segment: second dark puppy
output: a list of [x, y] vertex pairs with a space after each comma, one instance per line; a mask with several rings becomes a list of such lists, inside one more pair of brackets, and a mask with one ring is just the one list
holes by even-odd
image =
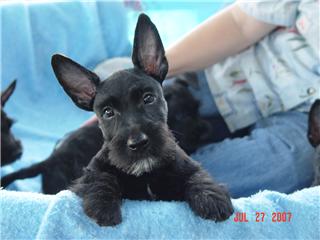
[[213, 181], [200, 165], [188, 157], [185, 153], [176, 143], [167, 125], [167, 105], [164, 98], [161, 86], [168, 70], [168, 66], [161, 40], [155, 27], [148, 17], [142, 14], [139, 18], [135, 34], [133, 53], [132, 57], [134, 68], [117, 72], [102, 82], [95, 74], [72, 60], [61, 55], [54, 55], [52, 59], [52, 65], [57, 78], [64, 89], [78, 107], [90, 111], [94, 110], [98, 118], [104, 139], [103, 147], [93, 159], [85, 170], [84, 174], [70, 189], [82, 198], [85, 213], [100, 225], [105, 226], [115, 225], [121, 223], [121, 203], [123, 198], [133, 199], [186, 200], [194, 213], [204, 218], [219, 221], [225, 220], [234, 212], [228, 192]]
[[17, 140], [13, 134], [11, 130], [11, 128], [14, 122], [14, 120], [9, 117], [4, 111], [3, 109], [5, 105], [11, 96], [15, 89], [16, 85], [16, 80], [14, 80], [1, 94], [1, 166], [12, 163], [16, 160], [21, 157], [22, 153], [22, 146], [20, 140]]
[[1, 180], [1, 186], [6, 187], [17, 179], [22, 179], [34, 177], [40, 174], [42, 175], [42, 192], [48, 194], [55, 194], [62, 190], [67, 189], [73, 181], [81, 176], [83, 172], [83, 168], [87, 166], [92, 157], [101, 149], [103, 142], [103, 137], [97, 122], [92, 123], [92, 124], [81, 127], [65, 136], [65, 137], [56, 144], [55, 148], [49, 157], [45, 160], [26, 168], [21, 169], [5, 176]]
[[193, 89], [197, 83], [197, 79], [195, 74], [193, 75], [188, 74], [179, 76], [170, 83], [163, 86], [163, 91], [168, 107], [168, 126], [173, 133], [180, 147], [188, 154], [192, 153], [201, 146], [211, 141], [214, 135], [213, 130], [209, 122], [200, 116], [199, 112], [200, 102], [194, 98], [189, 89], [191, 85]]

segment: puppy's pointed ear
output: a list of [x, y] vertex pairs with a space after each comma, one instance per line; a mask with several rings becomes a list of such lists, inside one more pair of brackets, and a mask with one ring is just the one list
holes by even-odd
[[155, 26], [146, 14], [140, 14], [135, 31], [134, 43], [133, 50], [132, 59], [134, 66], [140, 69], [157, 80], [161, 83], [165, 79], [168, 69], [168, 63], [165, 54], [164, 48], [158, 32]]
[[65, 91], [71, 98], [76, 105], [81, 108], [88, 111], [93, 111], [93, 105], [94, 99], [96, 95], [96, 89], [100, 81], [98, 76], [84, 67], [70, 59], [64, 56], [57, 54], [52, 56], [51, 64], [56, 77], [62, 86]]
[[16, 80], [14, 80], [1, 94], [1, 106], [3, 107], [14, 91], [16, 86]]
[[309, 113], [309, 117], [308, 136], [309, 142], [310, 142], [312, 146], [316, 147], [320, 145], [320, 100], [316, 100], [312, 106], [310, 111]]

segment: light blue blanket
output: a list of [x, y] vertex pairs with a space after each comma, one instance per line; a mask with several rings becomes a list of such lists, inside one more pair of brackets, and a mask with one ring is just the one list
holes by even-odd
[[[124, 201], [122, 208], [123, 222], [115, 227], [100, 227], [85, 215], [81, 206], [81, 200], [69, 191], [63, 191], [56, 195], [45, 195], [33, 193], [25, 193], [1, 190], [1, 239], [320, 239], [319, 216], [320, 186], [308, 189], [302, 190], [289, 195], [268, 191], [261, 192], [251, 197], [233, 200], [236, 212], [246, 213], [248, 222], [234, 222], [234, 215], [226, 221], [221, 223], [205, 220], [195, 216], [186, 203], [170, 202]], [[282, 213], [283, 221], [286, 214], [286, 222], [272, 222], [278, 217], [273, 218], [272, 213]], [[261, 213], [257, 218], [256, 212], [265, 213], [263, 221]]]
[[[130, 55], [131, 49], [130, 42], [135, 21], [127, 22], [128, 16], [133, 18], [138, 14], [127, 11], [122, 2], [96, 1], [49, 2], [37, 3], [32, 2], [18, 3], [10, 3], [10, 1], [0, 1], [1, 47], [1, 89], [5, 88], [14, 79], [18, 79], [16, 91], [5, 107], [6, 112], [18, 121], [13, 128], [15, 135], [21, 139], [24, 147], [23, 159], [1, 169], [1, 176], [44, 159], [50, 154], [56, 141], [64, 134], [78, 127], [93, 114], [77, 109], [57, 83], [50, 66], [51, 54], [58, 52], [65, 54], [91, 69], [106, 58]], [[249, 223], [236, 223], [231, 219], [219, 224], [196, 217], [185, 203], [169, 202], [148, 202], [124, 201], [123, 210], [123, 223], [115, 228], [101, 228], [85, 216], [80, 205], [80, 200], [68, 191], [64, 191], [54, 196], [1, 190], [0, 202], [1, 239], [86, 239], [90, 238], [135, 239], [151, 238], [155, 239], [218, 238], [222, 239], [233, 238], [272, 238], [319, 239], [319, 188], [311, 188], [289, 195], [266, 191], [249, 198], [244, 198], [233, 201], [237, 211], [246, 212]], [[213, 13], [218, 6], [209, 2], [197, 9], [189, 2], [187, 6], [189, 11], [182, 11], [177, 3], [171, 5], [166, 3], [158, 4], [149, 1], [143, 5], [149, 6], [166, 44], [170, 41], [167, 33], [173, 33], [174, 38], [193, 26], [205, 16], [199, 12]], [[40, 176], [35, 179], [17, 181], [9, 187], [13, 190], [40, 192]], [[281, 223], [271, 223], [271, 212], [292, 212], [291, 222]], [[171, 11], [167, 15], [179, 20], [179, 24], [162, 18], [162, 14], [156, 12], [157, 7], [163, 11], [166, 6], [172, 6]], [[255, 222], [255, 211], [266, 212], [265, 223]], [[173, 29], [169, 31], [165, 30], [169, 25]]]

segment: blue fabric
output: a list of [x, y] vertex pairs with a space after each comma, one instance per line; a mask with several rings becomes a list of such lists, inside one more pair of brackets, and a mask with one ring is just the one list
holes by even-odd
[[[5, 107], [6, 113], [18, 121], [13, 128], [15, 135], [21, 139], [24, 149], [22, 159], [11, 165], [1, 169], [2, 175], [46, 158], [51, 152], [56, 141], [66, 133], [76, 128], [93, 114], [75, 107], [58, 83], [52, 71], [50, 61], [53, 54], [59, 52], [69, 56], [83, 65], [91, 69], [104, 59], [116, 56], [130, 55], [131, 49], [127, 33], [127, 18], [126, 11], [121, 2], [111, 2], [107, 1], [93, 2], [67, 1], [69, 2], [21, 3], [5, 3], [0, 5], [0, 11], [2, 22], [1, 29], [2, 33], [1, 46], [2, 52], [1, 77], [2, 89], [8, 86], [13, 79], [17, 79], [17, 85], [16, 90]], [[17, 182], [10, 187], [18, 190], [40, 192], [40, 176], [36, 181], [32, 179]]]
[[249, 196], [261, 190], [267, 189], [287, 193], [310, 186], [314, 175], [313, 164], [314, 150], [308, 142], [306, 137], [307, 125], [307, 114], [296, 112], [288, 112], [275, 115], [259, 121], [252, 127], [250, 135], [242, 138], [227, 139], [219, 143], [215, 143], [207, 145], [199, 149], [191, 156], [200, 162], [218, 182], [221, 182], [227, 185], [233, 197], [240, 197]]
[[[202, 219], [194, 215], [186, 203], [133, 201], [125, 200], [122, 207], [123, 222], [115, 227], [100, 227], [92, 220], [85, 215], [81, 206], [81, 200], [69, 191], [63, 191], [56, 195], [46, 196], [33, 193], [18, 193], [10, 191], [0, 191], [1, 217], [1, 239], [316, 239], [320, 239], [319, 220], [319, 207], [320, 187], [315, 187], [297, 192], [289, 195], [268, 191], [261, 192], [251, 197], [233, 200], [236, 212], [246, 213], [248, 222], [234, 222], [234, 215], [225, 222], [219, 223]], [[292, 214], [290, 222], [272, 222], [272, 212], [288, 213]], [[256, 222], [256, 212], [265, 212], [264, 222]]]
[[10, 191], [0, 190], [0, 213], [1, 239], [34, 239], [38, 231], [43, 218], [48, 208], [50, 201], [52, 201], [53, 197], [52, 195], [47, 195], [35, 193], [21, 192]]
[[[197, 150], [191, 157], [200, 162], [205, 169], [219, 182], [226, 184], [230, 191], [233, 197], [240, 197], [249, 196], [261, 190], [267, 189], [287, 193], [310, 186], [314, 175], [313, 162], [315, 152], [308, 141], [307, 136], [308, 120], [307, 113], [295, 111], [275, 114], [269, 117], [260, 120], [249, 129], [249, 135], [242, 138], [226, 139], [222, 142], [209, 144]], [[208, 89], [206, 79], [201, 71], [198, 75], [200, 90], [191, 89], [194, 95], [201, 103], [200, 114], [204, 116], [217, 116], [219, 112]]]
[[252, 45], [238, 54], [226, 58], [220, 62], [208, 67], [205, 71], [209, 86], [218, 108], [230, 130], [234, 131], [251, 125], [261, 119], [276, 113], [288, 111], [298, 107], [300, 111], [308, 111], [311, 105], [319, 96], [318, 91], [320, 87], [320, 73], [316, 71], [320, 66], [319, 49], [319, 42], [314, 36], [319, 35], [320, 23], [317, 19], [319, 3], [313, 0], [307, 1], [278, 0], [258, 1], [249, 1], [245, 0], [238, 2], [240, 9], [252, 17], [275, 26], [287, 26], [283, 28], [277, 28]]

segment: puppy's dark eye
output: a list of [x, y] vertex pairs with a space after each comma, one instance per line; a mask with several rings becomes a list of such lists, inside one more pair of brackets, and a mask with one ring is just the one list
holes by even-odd
[[104, 108], [103, 113], [103, 117], [106, 118], [110, 118], [114, 116], [114, 112], [112, 108], [108, 106], [109, 107]]
[[155, 96], [152, 96], [154, 95], [147, 93], [149, 94], [145, 94], [143, 98], [144, 104], [150, 104], [154, 102], [155, 100]]

